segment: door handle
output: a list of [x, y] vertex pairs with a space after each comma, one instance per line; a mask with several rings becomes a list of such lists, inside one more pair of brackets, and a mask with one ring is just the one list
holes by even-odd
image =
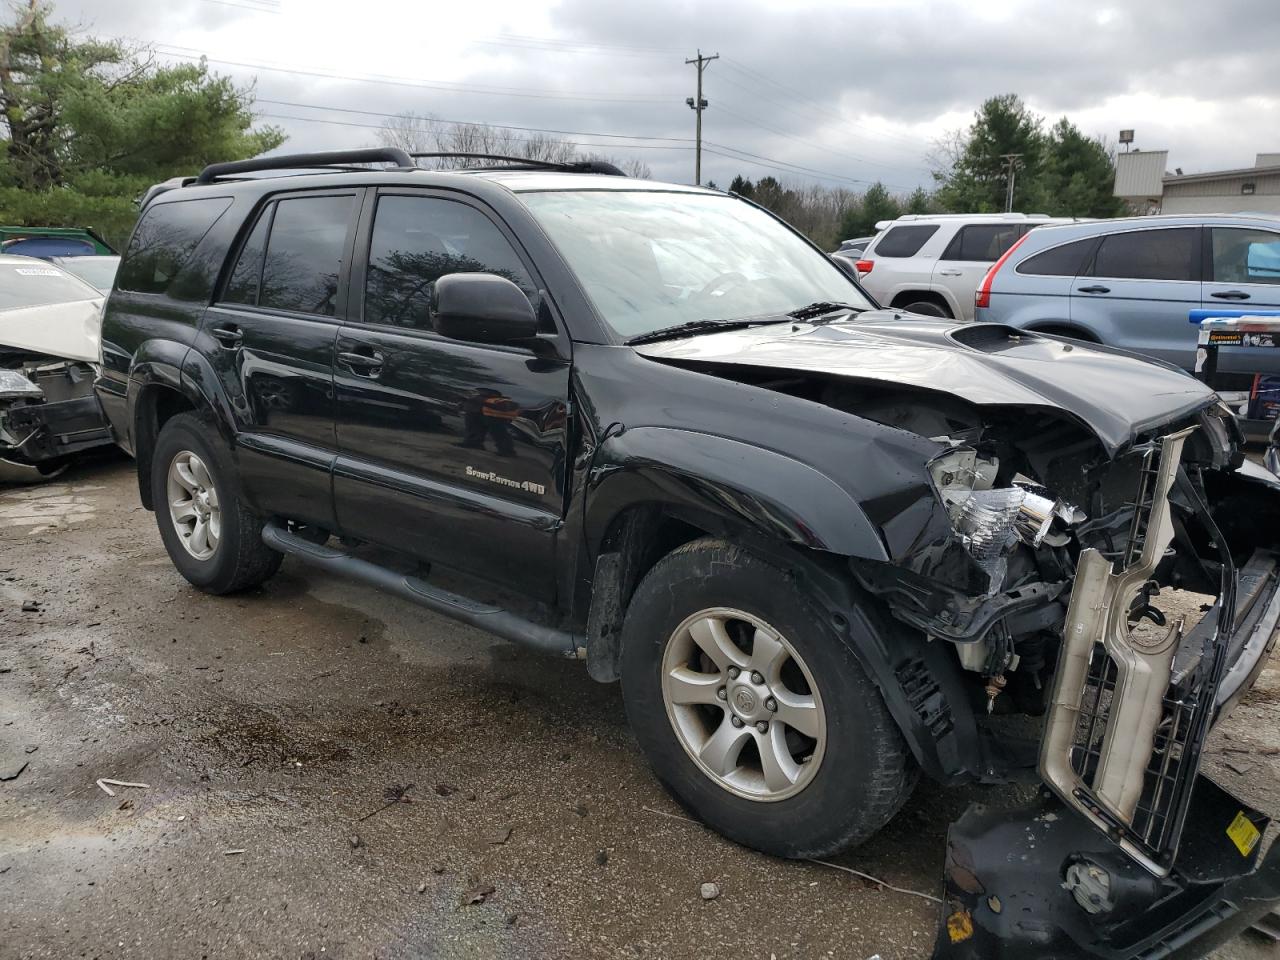
[[1231, 290], [1229, 291], [1215, 292], [1211, 293], [1212, 297], [1225, 300], [1245, 300], [1250, 299], [1250, 294], [1237, 290]]
[[1105, 294], [1110, 292], [1110, 288], [1099, 285], [1090, 286], [1078, 288], [1079, 292], [1091, 294]]
[[235, 324], [225, 324], [212, 329], [210, 333], [224, 348], [235, 349], [241, 346], [243, 341], [243, 330]]
[[950, 277], [959, 277], [963, 275], [963, 272], [959, 270], [938, 270], [939, 276]]
[[355, 372], [374, 376], [383, 364], [384, 356], [380, 353], [372, 350], [368, 352], [341, 351], [337, 354], [338, 360], [351, 368]]

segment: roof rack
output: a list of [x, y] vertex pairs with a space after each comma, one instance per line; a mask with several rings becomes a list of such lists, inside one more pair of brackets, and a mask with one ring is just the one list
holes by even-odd
[[207, 165], [194, 180], [194, 184], [208, 184], [223, 176], [260, 171], [312, 167], [320, 168], [349, 164], [383, 162], [392, 163], [399, 167], [411, 168], [415, 165], [409, 154], [394, 146], [353, 150], [320, 152], [305, 154], [292, 154], [213, 164]]
[[516, 169], [541, 169], [620, 176], [627, 175], [615, 165], [606, 161], [588, 160], [565, 162], [542, 161], [528, 158], [482, 153], [450, 152], [415, 152], [408, 155], [414, 159], [445, 158], [456, 158], [501, 161]]

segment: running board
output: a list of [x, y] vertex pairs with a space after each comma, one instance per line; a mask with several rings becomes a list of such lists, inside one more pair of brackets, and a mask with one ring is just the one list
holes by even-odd
[[288, 531], [286, 526], [271, 520], [263, 527], [262, 538], [267, 546], [338, 575], [363, 582], [435, 612], [475, 627], [507, 640], [546, 653], [568, 658], [577, 658], [585, 642], [584, 638], [571, 633], [540, 625], [499, 607], [478, 602], [431, 585], [419, 578], [402, 574], [328, 546], [314, 543]]

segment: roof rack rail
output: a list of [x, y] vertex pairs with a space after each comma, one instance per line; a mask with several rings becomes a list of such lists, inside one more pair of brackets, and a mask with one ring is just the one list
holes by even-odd
[[413, 167], [414, 163], [409, 154], [396, 147], [379, 147], [365, 149], [282, 155], [246, 160], [211, 164], [205, 167], [194, 180], [194, 184], [208, 184], [223, 176], [260, 171], [313, 167], [325, 167], [337, 164], [349, 164], [383, 162], [392, 163], [400, 167]]
[[544, 161], [521, 157], [480, 153], [458, 152], [415, 152], [408, 155], [414, 159], [447, 158], [455, 158], [502, 161], [518, 168], [556, 170], [568, 172], [590, 173], [626, 177], [625, 173], [615, 165], [606, 161], [588, 160], [565, 162]]

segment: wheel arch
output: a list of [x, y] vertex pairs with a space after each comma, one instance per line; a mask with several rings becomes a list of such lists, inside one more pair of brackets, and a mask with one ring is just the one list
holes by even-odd
[[888, 306], [900, 309], [912, 302], [922, 300], [937, 303], [947, 309], [951, 314], [953, 319], [962, 316], [959, 305], [954, 299], [953, 294], [949, 290], [931, 285], [925, 286], [916, 286], [896, 291]]
[[1086, 327], [1070, 321], [1041, 321], [1025, 325], [1025, 329], [1034, 332], [1050, 335], [1068, 337], [1094, 343], [1103, 343], [1098, 335]]

